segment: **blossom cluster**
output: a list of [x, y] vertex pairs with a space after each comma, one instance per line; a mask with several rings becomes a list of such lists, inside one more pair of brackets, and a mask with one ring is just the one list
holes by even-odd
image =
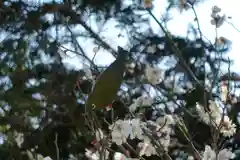
[[[129, 139], [136, 139], [140, 140], [140, 141], [137, 146], [139, 153], [138, 151], [139, 156], [143, 156], [143, 155], [147, 156], [156, 155], [160, 154], [156, 151], [156, 146], [161, 146], [162, 150], [167, 152], [170, 141], [171, 125], [175, 123], [171, 115], [166, 115], [166, 116], [159, 118], [155, 121], [149, 121], [143, 122], [140, 118], [136, 118], [123, 120], [118, 120], [113, 124], [109, 126], [109, 130], [111, 131], [111, 142], [117, 144], [117, 145], [121, 145], [128, 142], [126, 141]], [[86, 154], [85, 152], [86, 157], [87, 157], [92, 160], [98, 160], [100, 156], [98, 150], [93, 151], [89, 149], [86, 149]], [[96, 132], [96, 139], [99, 140], [102, 138], [106, 137], [101, 130], [98, 130], [98, 132]], [[116, 157], [121, 157], [121, 159], [127, 158], [124, 154], [116, 152], [114, 156], [114, 159], [120, 159]], [[109, 154], [107, 150], [105, 153], [107, 158]]]
[[201, 105], [197, 103], [196, 108], [196, 109], [201, 120], [202, 121], [205, 123], [214, 127], [217, 129], [218, 128], [220, 129], [220, 133], [224, 134], [223, 135], [223, 136], [228, 137], [233, 136], [233, 135], [236, 131], [236, 126], [230, 119], [227, 115], [223, 115], [223, 110], [220, 106], [216, 101], [209, 101], [209, 111], [205, 111], [204, 107]]

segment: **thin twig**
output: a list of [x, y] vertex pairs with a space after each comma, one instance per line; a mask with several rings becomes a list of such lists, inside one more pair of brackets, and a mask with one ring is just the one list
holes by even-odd
[[[198, 160], [201, 160], [201, 156], [197, 149], [195, 147], [191, 140], [189, 138], [188, 133], [185, 132], [187, 132], [185, 128], [187, 127], [185, 126], [184, 122], [180, 122], [182, 121], [179, 122], [183, 125], [177, 124], [177, 125], [180, 130], [181, 131], [188, 142], [193, 150], [196, 156], [194, 157]], [[182, 127], [184, 124], [184, 130]]]
[[112, 56], [117, 57], [118, 54], [117, 51], [114, 50], [111, 46], [101, 39], [99, 35], [94, 32], [86, 23], [79, 19], [78, 21], [85, 29], [86, 30], [92, 35], [92, 37], [96, 39], [102, 46], [104, 48], [108, 50], [110, 50], [110, 52], [114, 55]]
[[141, 156], [139, 156], [139, 155], [135, 149], [127, 142], [125, 142], [125, 144], [137, 157], [141, 160], [146, 160]]
[[240, 33], [240, 29], [237, 28], [233, 23], [226, 20], [225, 21], [233, 27], [236, 31]]
[[[207, 99], [208, 101], [207, 92], [205, 91], [206, 83], [206, 68], [205, 64], [207, 60], [206, 55], [203, 49], [202, 52], [204, 59], [202, 63], [203, 63], [202, 66], [203, 64], [204, 72], [203, 70], [204, 74], [203, 85], [204, 87], [203, 94], [204, 108], [207, 108], [208, 104], [208, 103]], [[196, 10], [195, 9], [193, 4], [190, 5], [193, 7], [191, 7], [194, 13], [198, 29], [198, 30], [200, 37], [202, 48], [204, 44], [202, 30], [201, 32], [199, 21]], [[212, 91], [211, 89], [210, 92]], [[190, 3], [189, 1], [188, 3]]]
[[163, 145], [160, 143], [156, 143], [159, 142], [159, 141], [154, 138], [147, 130], [143, 128], [143, 132], [146, 134], [149, 139], [150, 137], [151, 142], [156, 146], [156, 150], [159, 156], [163, 154], [165, 157], [166, 155], [167, 160], [172, 160], [171, 156], [165, 151]]
[[68, 25], [67, 24], [67, 28], [70, 33], [72, 38], [77, 46], [77, 47], [81, 52], [83, 54], [79, 54], [88, 60], [93, 67], [94, 67], [97, 72], [98, 70], [98, 69], [96, 65], [94, 63], [87, 55], [79, 43], [78, 44], [77, 38], [72, 32], [72, 31]]
[[171, 37], [167, 31], [165, 30], [163, 26], [152, 13], [149, 9], [146, 9], [152, 17], [158, 24], [166, 36], [166, 37], [171, 44], [175, 53], [179, 59], [180, 63], [185, 69], [189, 74], [195, 81], [196, 83], [204, 88], [204, 87], [201, 82], [200, 82], [192, 71], [187, 64], [183, 57], [181, 52], [174, 42], [173, 41]]
[[56, 148], [56, 152], [57, 160], [60, 160], [59, 150], [58, 143], [58, 133], [55, 133], [55, 138], [54, 143]]

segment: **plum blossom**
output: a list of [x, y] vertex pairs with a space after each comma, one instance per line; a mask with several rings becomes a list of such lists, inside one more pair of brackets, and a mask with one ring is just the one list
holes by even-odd
[[130, 139], [138, 138], [139, 139], [143, 139], [143, 132], [140, 125], [142, 125], [139, 123], [141, 123], [140, 119], [136, 118], [132, 120], [131, 123], [132, 129], [130, 135]]
[[224, 83], [222, 83], [221, 86], [221, 92], [220, 97], [221, 95], [221, 100], [224, 102], [226, 102], [227, 99], [228, 89], [227, 85]]
[[144, 71], [144, 74], [146, 79], [150, 84], [155, 85], [160, 84], [163, 79], [163, 70], [160, 69], [155, 67], [151, 67], [150, 65], [146, 65], [146, 67]]
[[138, 107], [143, 106], [151, 106], [153, 103], [153, 99], [150, 97], [144, 96], [140, 96], [142, 97], [138, 97], [135, 101], [134, 103], [129, 106], [129, 110], [130, 112], [134, 112]]
[[215, 120], [216, 119], [222, 116], [222, 111], [220, 105], [215, 101], [209, 101], [209, 106], [211, 118], [212, 116]]
[[[172, 129], [169, 124], [172, 124], [172, 121], [166, 120], [167, 119], [171, 116], [168, 115], [161, 118], [157, 118], [159, 119], [155, 122], [151, 121], [147, 121], [147, 127], [144, 129], [152, 135], [157, 136], [158, 141], [155, 141], [166, 151], [167, 151], [170, 144], [170, 135], [172, 131]], [[149, 146], [150, 139], [147, 137], [144, 138], [144, 143]]]
[[174, 124], [174, 120], [172, 116], [173, 115], [166, 115], [163, 117], [159, 117], [156, 121], [157, 124], [162, 125], [169, 125]]
[[220, 134], [221, 132], [223, 136], [228, 137], [232, 136], [236, 131], [236, 125], [230, 120], [228, 116], [224, 115], [225, 116], [222, 116], [222, 112], [221, 108], [216, 102], [212, 101], [211, 100], [209, 106], [209, 110], [207, 113], [204, 109], [204, 107], [199, 104], [196, 105], [196, 109], [201, 120], [202, 121], [207, 124], [210, 125], [211, 125], [217, 128], [220, 127]]
[[[100, 155], [98, 151], [99, 150], [93, 151], [89, 149], [85, 149], [85, 156], [90, 160], [100, 160]], [[107, 157], [106, 158], [109, 156], [109, 152], [106, 150], [104, 150], [103, 157]]]
[[208, 146], [205, 146], [205, 150], [203, 154], [203, 158], [202, 156], [203, 160], [211, 160], [216, 159], [216, 155], [215, 151], [212, 150], [210, 146], [206, 145]]
[[111, 132], [112, 140], [112, 141], [116, 143], [117, 145], [121, 145], [121, 144], [126, 142], [127, 138], [134, 139], [134, 138], [143, 139], [143, 135], [142, 137], [143, 132], [141, 127], [141, 123], [140, 119], [139, 119], [135, 118], [137, 119], [127, 120], [119, 120], [114, 123], [116, 124], [113, 124], [108, 128], [113, 131]]
[[48, 156], [44, 158], [42, 159], [44, 160], [53, 160]]
[[220, 28], [218, 27], [222, 26], [223, 23], [225, 19], [225, 15], [221, 16], [219, 14], [221, 11], [221, 9], [216, 6], [215, 5], [212, 9], [211, 18], [212, 16], [211, 24], [216, 26], [216, 28]]
[[198, 113], [200, 118], [203, 122], [207, 124], [211, 124], [212, 122], [212, 120], [216, 119], [220, 117], [221, 117], [221, 113], [220, 106], [218, 106], [216, 102], [212, 101], [209, 101], [209, 111], [207, 112], [205, 111], [203, 106], [198, 103], [196, 105], [196, 109]]
[[188, 156], [187, 160], [194, 160], [194, 157], [192, 156]]
[[123, 154], [119, 152], [115, 152], [113, 159], [116, 160], [139, 160], [136, 158], [129, 158], [127, 157]]
[[157, 153], [154, 146], [152, 144], [150, 140], [149, 139], [145, 139], [144, 141], [139, 143], [138, 146], [140, 149], [139, 155], [142, 156], [144, 155], [150, 157], [148, 156], [154, 155], [158, 154]]
[[95, 133], [96, 139], [98, 141], [99, 141], [104, 138], [104, 135], [102, 130], [101, 129], [97, 129]]
[[89, 80], [87, 79], [92, 80], [93, 78], [93, 76], [89, 66], [85, 64], [83, 64], [84, 77], [83, 75], [82, 80]]
[[220, 160], [229, 160], [233, 158], [234, 158], [235, 154], [234, 156], [234, 153], [233, 153], [227, 149], [220, 150], [218, 154], [213, 150], [212, 149], [210, 146], [206, 145], [205, 148], [205, 150], [203, 154], [202, 160], [217, 160], [215, 159]]
[[[156, 137], [156, 143], [161, 146], [162, 146], [165, 151], [167, 151], [170, 144], [170, 135], [172, 131], [171, 124], [174, 124], [174, 121], [171, 115], [166, 115], [166, 116], [159, 118], [158, 118], [157, 122], [152, 121], [150, 120], [146, 122], [141, 121], [141, 119], [137, 118], [125, 120], [118, 120], [108, 128], [111, 130], [112, 141], [118, 145], [120, 145], [126, 142], [128, 138], [132, 139], [136, 138], [140, 140], [142, 140], [138, 145], [138, 146], [140, 150], [140, 156], [143, 155], [149, 156], [157, 154], [156, 153], [155, 148], [151, 142], [152, 138], [149, 137], [149, 135], [153, 136], [154, 140]], [[149, 134], [144, 134], [147, 133]]]
[[218, 156], [218, 160], [224, 160], [233, 159], [235, 156], [236, 155], [227, 149], [222, 149], [218, 154], [217, 158]]
[[122, 145], [121, 144], [126, 142], [127, 137], [129, 136], [130, 130], [131, 130], [130, 125], [130, 124], [126, 122], [128, 121], [119, 120], [117, 121], [108, 128], [113, 131], [111, 133], [112, 141], [114, 142], [118, 145]]
[[14, 133], [16, 134], [15, 139], [16, 142], [19, 147], [21, 147], [24, 141], [24, 134], [22, 133]]
[[154, 54], [156, 52], [157, 48], [157, 46], [156, 45], [152, 45], [147, 47], [147, 52], [151, 54]]
[[127, 137], [124, 136], [124, 134], [122, 134], [120, 130], [114, 130], [114, 132], [113, 130], [111, 134], [112, 138], [112, 141], [116, 143], [117, 145], [121, 145], [121, 144], [126, 142]]
[[85, 149], [85, 156], [90, 160], [98, 160], [99, 158], [99, 154], [97, 153], [95, 153], [88, 149]]
[[124, 160], [128, 158], [123, 154], [119, 152], [115, 152], [114, 156], [114, 160]]
[[222, 135], [226, 137], [231, 137], [232, 135], [236, 133], [236, 126], [233, 122], [232, 124], [232, 120], [230, 120], [228, 116], [224, 116], [224, 117], [220, 119], [219, 117], [216, 121], [216, 123], [220, 125], [220, 133], [224, 134]]

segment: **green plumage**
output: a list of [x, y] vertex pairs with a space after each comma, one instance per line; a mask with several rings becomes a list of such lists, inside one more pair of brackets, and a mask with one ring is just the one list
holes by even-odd
[[95, 105], [95, 109], [101, 109], [112, 103], [113, 100], [115, 100], [118, 91], [121, 85], [123, 80], [123, 76], [125, 68], [125, 63], [128, 53], [128, 52], [119, 47], [118, 50], [119, 54], [115, 61], [111, 64], [109, 66], [98, 78], [91, 93], [89, 94], [86, 105], [87, 105], [87, 110], [91, 109], [93, 105]]

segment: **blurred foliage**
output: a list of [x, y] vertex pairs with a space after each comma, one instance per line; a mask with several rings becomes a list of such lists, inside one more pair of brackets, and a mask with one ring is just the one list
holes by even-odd
[[[78, 70], [70, 69], [62, 62], [63, 57], [60, 53], [59, 48], [68, 44], [80, 58], [87, 60], [94, 78], [103, 70], [88, 57], [83, 48], [85, 44], [76, 43], [78, 38], [94, 40], [97, 45], [111, 52], [114, 56], [118, 54], [111, 46], [104, 42], [97, 32], [93, 31], [87, 21], [88, 17], [93, 16], [96, 24], [103, 25], [113, 17], [118, 23], [115, 27], [122, 30], [128, 29], [128, 38], [131, 44], [128, 48], [130, 55], [129, 61], [137, 62], [133, 73], [127, 73], [124, 78], [128, 91], [121, 90], [117, 99], [112, 105], [116, 117], [123, 118], [127, 111], [127, 106], [131, 104], [135, 98], [139, 97], [145, 91], [144, 86], [138, 79], [142, 74], [146, 64], [156, 65], [161, 62], [164, 58], [175, 57], [174, 51], [170, 43], [166, 41], [166, 37], [152, 32], [147, 19], [144, 15], [146, 13], [141, 5], [142, 1], [99, 0], [77, 1], [68, 0], [60, 3], [52, 2], [38, 4], [33, 2], [2, 0], [0, 4], [0, 28], [1, 32], [0, 53], [0, 104], [1, 108], [0, 129], [3, 142], [0, 146], [0, 159], [12, 159], [25, 160], [29, 159], [27, 155], [29, 151], [34, 155], [38, 153], [56, 159], [56, 137], [61, 159], [66, 159], [71, 155], [83, 160], [85, 148], [92, 145], [93, 135], [85, 120], [84, 114], [84, 102], [86, 95], [90, 92], [94, 80], [84, 79], [87, 75], [85, 69]], [[154, 88], [161, 93], [160, 100], [156, 100], [156, 105], [169, 103], [177, 100], [186, 102], [186, 108], [190, 109], [198, 102], [202, 102], [204, 90], [200, 88], [189, 74], [184, 70], [179, 61], [170, 59], [170, 62], [165, 64], [168, 68], [165, 74], [165, 80]], [[204, 75], [207, 71], [207, 78], [212, 79], [219, 76], [217, 63], [225, 63], [229, 61], [218, 56], [211, 56], [217, 54], [214, 46], [197, 38], [193, 40], [183, 37], [172, 36], [174, 42], [183, 53], [183, 57], [191, 70], [202, 83], [205, 79]], [[173, 112], [182, 115], [192, 135], [195, 135], [193, 139], [199, 149], [203, 147], [203, 142], [207, 142], [209, 137], [209, 127], [199, 123], [195, 124], [194, 118], [187, 114], [181, 105]], [[175, 84], [187, 90], [185, 94], [176, 92], [165, 83], [172, 75], [177, 76]], [[99, 122], [106, 130], [107, 126], [102, 120], [103, 116], [111, 123], [111, 114], [103, 112], [98, 112]], [[234, 122], [239, 126], [236, 115], [240, 111], [238, 103], [229, 114], [235, 118]], [[24, 140], [21, 146], [16, 143], [14, 135], [23, 133]], [[150, 108], [144, 112], [148, 120], [153, 118], [154, 109]], [[170, 154], [174, 157], [175, 150], [189, 150], [185, 148], [173, 148]], [[203, 65], [204, 57], [210, 69], [205, 71]], [[148, 47], [156, 46], [155, 52], [149, 54]], [[165, 107], [161, 114], [170, 112], [169, 108]], [[179, 133], [178, 138], [186, 143], [183, 137]], [[148, 27], [143, 31], [139, 31], [143, 25]], [[169, 2], [169, 8], [173, 7], [175, 3]], [[187, 83], [191, 83], [194, 87], [188, 88]], [[240, 143], [238, 134], [235, 143]], [[209, 95], [209, 100], [215, 95]], [[132, 93], [131, 90], [139, 90]], [[155, 156], [148, 159], [156, 159]], [[219, 85], [217, 80], [215, 86]], [[144, 61], [139, 60], [145, 57]], [[77, 28], [77, 31], [72, 31]]]

